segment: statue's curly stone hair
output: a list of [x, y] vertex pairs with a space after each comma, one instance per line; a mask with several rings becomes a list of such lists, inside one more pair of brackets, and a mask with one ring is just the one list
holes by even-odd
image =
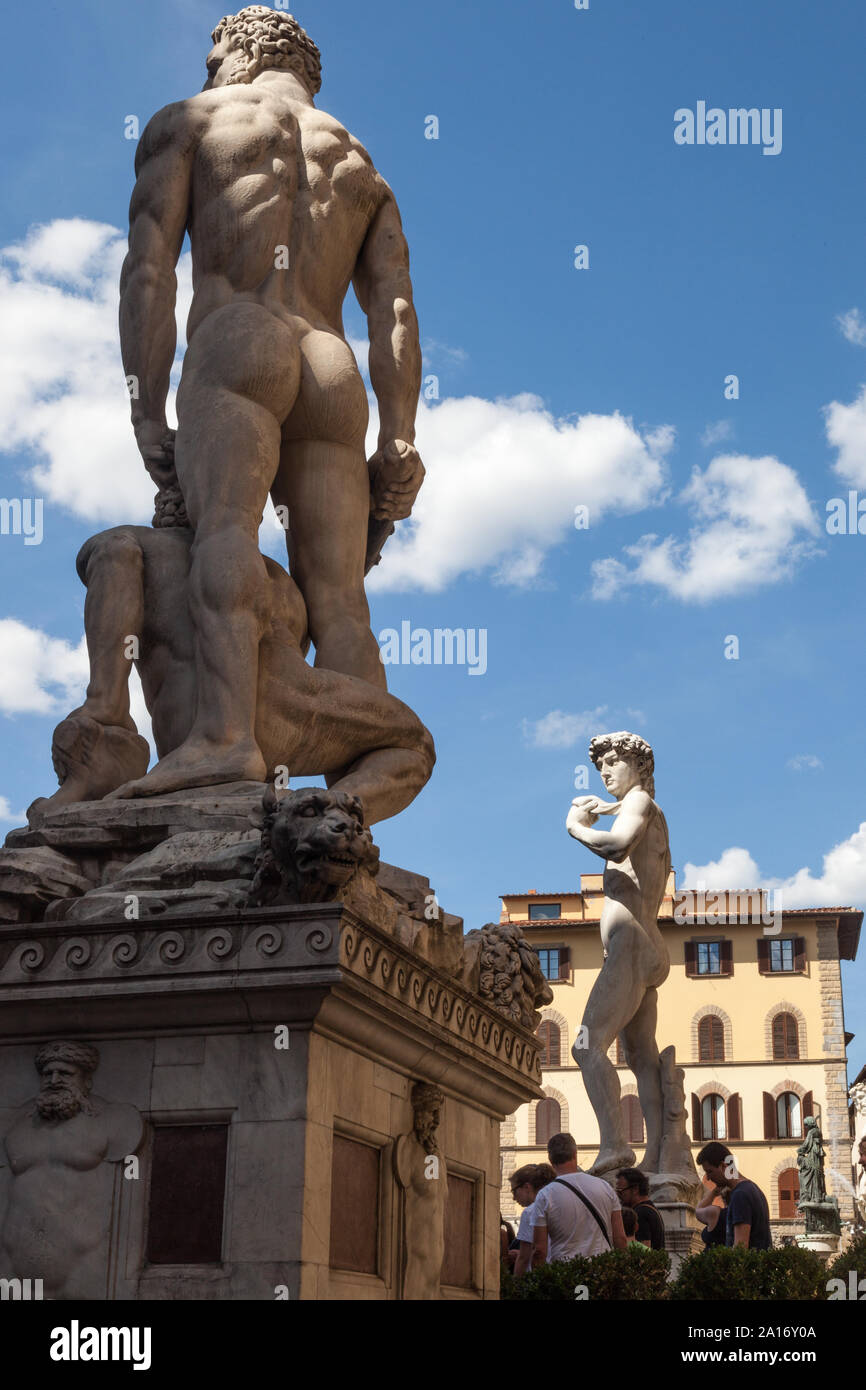
[[291, 14], [262, 5], [252, 5], [242, 8], [237, 14], [224, 16], [213, 31], [212, 38], [215, 45], [227, 36], [238, 40], [247, 64], [239, 75], [231, 74], [230, 83], [251, 81], [258, 72], [269, 68], [293, 71], [306, 82], [315, 97], [321, 86], [321, 57], [319, 49]]
[[99, 1051], [90, 1044], [73, 1041], [53, 1041], [42, 1046], [36, 1054], [35, 1067], [40, 1074], [51, 1061], [60, 1061], [75, 1065], [89, 1075], [95, 1071], [99, 1062]]
[[652, 748], [641, 736], [623, 731], [593, 737], [589, 746], [589, 756], [594, 765], [598, 768], [604, 755], [612, 750], [620, 754], [630, 755], [635, 759], [641, 785], [651, 798], [655, 796], [654, 777], [654, 757]]

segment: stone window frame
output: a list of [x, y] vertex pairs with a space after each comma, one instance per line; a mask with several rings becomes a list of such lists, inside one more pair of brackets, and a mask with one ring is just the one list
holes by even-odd
[[[569, 1122], [569, 1106], [566, 1097], [558, 1089], [545, 1084], [542, 1088], [544, 1097], [557, 1101], [560, 1107], [560, 1114], [561, 1132], [570, 1133]], [[540, 1147], [546, 1149], [546, 1143], [539, 1144], [537, 1140], [536, 1121], [536, 1114], [539, 1101], [535, 1100], [532, 1104], [529, 1120], [530, 1143], [535, 1147]]]
[[[173, 1109], [158, 1107], [141, 1111], [144, 1128], [143, 1137], [137, 1153], [144, 1182], [122, 1183], [121, 1192], [133, 1188], [132, 1210], [126, 1212], [127, 1229], [135, 1227], [138, 1245], [139, 1275], [140, 1286], [146, 1299], [149, 1284], [188, 1277], [193, 1270], [196, 1280], [217, 1284], [231, 1273], [232, 1264], [225, 1254], [231, 1245], [236, 1165], [236, 1140], [237, 1106], [196, 1107], [186, 1106]], [[159, 1127], [183, 1127], [225, 1125], [227, 1130], [226, 1158], [221, 1259], [216, 1264], [198, 1265], [180, 1262], [171, 1264], [151, 1264], [146, 1257], [150, 1206], [154, 1141], [154, 1130]], [[116, 1257], [111, 1252], [110, 1259], [113, 1264]]]
[[[779, 1064], [783, 1061], [799, 1061], [809, 1056], [807, 1034], [807, 1024], [805, 1015], [801, 1009], [789, 1001], [780, 1001], [771, 1007], [765, 1017], [765, 1044], [766, 1060]], [[798, 1026], [799, 1058], [778, 1059], [773, 1056], [772, 1028], [774, 1018], [780, 1013], [789, 1013], [795, 1017]]]
[[[335, 1287], [342, 1283], [367, 1283], [372, 1288], [388, 1288], [393, 1284], [395, 1264], [391, 1235], [394, 1222], [394, 1205], [397, 1198], [397, 1190], [393, 1175], [393, 1160], [396, 1138], [364, 1124], [335, 1115], [330, 1133], [365, 1144], [379, 1152], [379, 1207], [377, 1216], [379, 1235], [379, 1274], [370, 1274], [327, 1266], [329, 1277]], [[330, 1189], [329, 1185], [329, 1209], [330, 1213]]]
[[540, 1027], [541, 1023], [548, 1022], [555, 1024], [560, 1029], [560, 1066], [568, 1066], [570, 1057], [569, 1036], [569, 1025], [564, 1015], [557, 1010], [550, 1007], [544, 1007], [541, 1011]]
[[723, 1024], [724, 1062], [733, 1061], [732, 1023], [728, 1014], [720, 1007], [714, 1004], [709, 1004], [700, 1007], [692, 1016], [691, 1029], [692, 1062], [704, 1066], [713, 1066], [713, 1062], [701, 1061], [699, 1053], [699, 1026], [702, 1019], [708, 1016], [717, 1016]]

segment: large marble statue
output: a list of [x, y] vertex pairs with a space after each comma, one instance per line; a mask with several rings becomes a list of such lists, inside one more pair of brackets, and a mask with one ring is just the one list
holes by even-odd
[[111, 1103], [91, 1094], [92, 1076], [99, 1062], [98, 1050], [86, 1043], [61, 1041], [45, 1044], [36, 1055], [35, 1063], [41, 1079], [40, 1093], [16, 1112], [6, 1130], [0, 1150], [0, 1168], [7, 1166], [5, 1209], [0, 1220], [0, 1278], [42, 1278], [45, 1297], [55, 1299], [106, 1299], [107, 1264], [117, 1162], [134, 1153], [142, 1138], [142, 1119], [132, 1105]]
[[[592, 795], [574, 799], [566, 821], [568, 833], [606, 861], [603, 880], [605, 898], [600, 926], [606, 958], [587, 1000], [580, 1031], [572, 1051], [581, 1071], [600, 1130], [600, 1153], [590, 1172], [600, 1175], [635, 1162], [625, 1135], [617, 1073], [606, 1053], [615, 1039], [621, 1037], [626, 1061], [635, 1075], [646, 1128], [646, 1153], [641, 1166], [647, 1173], [658, 1173], [661, 1156], [664, 1110], [660, 1056], [656, 1040], [657, 990], [669, 974], [670, 960], [657, 920], [671, 865], [666, 820], [654, 800], [654, 759], [651, 747], [638, 735], [620, 732], [593, 737], [588, 752], [614, 802], [604, 802]], [[592, 828], [602, 815], [615, 818], [609, 830]]]
[[[422, 364], [404, 236], [394, 196], [360, 143], [338, 121], [314, 106], [320, 83], [320, 52], [290, 14], [254, 4], [221, 21], [214, 32], [203, 91], [160, 110], [144, 130], [137, 150], [128, 253], [121, 276], [120, 333], [125, 372], [133, 380], [132, 419], [144, 464], [160, 489], [178, 482], [193, 531], [187, 596], [193, 639], [195, 714], [183, 739], [145, 778], [131, 782], [126, 794], [157, 794], [198, 785], [265, 779], [268, 769], [256, 728], [260, 645], [269, 621], [269, 576], [256, 537], [267, 495], [287, 510], [289, 567], [305, 601], [317, 665], [384, 687], [384, 670], [370, 626], [364, 579], [370, 518], [391, 522], [408, 516], [424, 474], [412, 443]], [[165, 404], [175, 346], [175, 267], [186, 231], [190, 236], [194, 289], [177, 403], [177, 437], [166, 427]], [[379, 405], [379, 449], [368, 464], [364, 450], [368, 412], [365, 386], [343, 332], [341, 308], [350, 283], [368, 319], [370, 379]]]
[[[266, 782], [284, 791], [291, 780], [322, 775], [333, 796], [304, 800], [303, 815], [320, 817], [319, 840], [349, 835], [358, 804], [362, 830], [405, 809], [427, 781], [435, 759], [432, 738], [413, 712], [388, 693], [364, 590], [364, 578], [397, 521], [409, 516], [425, 471], [413, 443], [422, 361], [405, 242], [394, 196], [357, 139], [313, 102], [320, 85], [320, 52], [290, 14], [255, 4], [219, 21], [202, 92], [164, 108], [148, 123], [139, 143], [120, 298], [120, 338], [138, 450], [158, 489], [153, 527], [119, 526], [89, 539], [78, 556], [78, 572], [87, 587], [85, 626], [91, 673], [86, 698], [55, 729], [51, 752], [60, 788], [30, 806], [27, 831], [12, 831], [0, 856], [0, 922], [176, 907], [188, 887], [191, 910], [242, 903], [263, 865], [253, 842], [227, 868], [222, 845], [190, 840], [207, 812], [234, 835], [261, 805]], [[175, 347], [176, 264], [186, 232], [190, 235], [194, 289], [177, 403], [178, 430], [167, 427], [165, 407]], [[368, 319], [370, 380], [379, 406], [379, 447], [366, 459], [367, 391], [342, 327], [342, 303], [351, 284]], [[258, 530], [269, 495], [285, 525], [290, 573], [259, 552]], [[141, 678], [159, 760], [148, 772], [149, 750], [130, 715], [129, 675], [134, 663]], [[93, 808], [114, 807], [114, 845], [104, 844], [107, 828]], [[153, 833], [167, 800], [179, 806], [164, 834]], [[301, 876], [289, 865], [278, 887], [284, 902]], [[172, 879], [170, 901], [159, 896], [159, 874]], [[140, 874], [130, 860], [160, 850]], [[303, 894], [328, 892], [322, 875]], [[221, 803], [235, 793], [229, 826]], [[314, 643], [315, 668], [304, 659]]]
[[440, 1279], [444, 1250], [444, 1224], [448, 1190], [445, 1160], [436, 1140], [444, 1097], [438, 1086], [419, 1082], [412, 1089], [413, 1131], [397, 1139], [394, 1152], [394, 1165], [396, 1180], [403, 1193], [402, 1299], [407, 1300], [435, 1300], [441, 1297]]
[[862, 1226], [866, 1226], [866, 1136], [860, 1140], [858, 1147], [858, 1158], [855, 1171], [856, 1177], [855, 1181], [856, 1209], [859, 1222]]

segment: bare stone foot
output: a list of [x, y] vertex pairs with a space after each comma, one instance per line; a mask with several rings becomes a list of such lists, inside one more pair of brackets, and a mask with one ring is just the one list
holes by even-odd
[[591, 1176], [602, 1176], [611, 1171], [635, 1166], [635, 1152], [626, 1146], [620, 1150], [615, 1151], [609, 1150], [602, 1150], [595, 1162], [588, 1171]]
[[111, 793], [111, 799], [127, 799], [136, 797], [155, 796], [202, 786], [243, 781], [265, 782], [267, 774], [267, 768], [258, 746], [251, 740], [241, 744], [227, 745], [215, 745], [202, 741], [188, 741], [167, 755], [144, 778], [128, 782]]
[[131, 778], [142, 775], [147, 769], [150, 753], [147, 742], [131, 727], [103, 724], [94, 719], [83, 708], [72, 712], [55, 728], [52, 741], [52, 759], [61, 785], [53, 795], [47, 798], [37, 798], [27, 810], [28, 824], [35, 829], [52, 810], [64, 805], [101, 799]]

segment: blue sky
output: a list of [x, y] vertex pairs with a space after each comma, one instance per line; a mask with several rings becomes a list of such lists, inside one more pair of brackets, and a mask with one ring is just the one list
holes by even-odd
[[[488, 657], [483, 677], [456, 666], [389, 667], [389, 684], [432, 728], [440, 757], [431, 783], [407, 813], [376, 830], [383, 857], [429, 875], [444, 906], [475, 926], [497, 917], [501, 891], [566, 890], [597, 862], [564, 834], [564, 819], [591, 732], [632, 727], [652, 742], [677, 872], [736, 887], [781, 883], [787, 905], [866, 904], [866, 832], [860, 783], [864, 757], [863, 536], [826, 534], [826, 501], [866, 487], [866, 287], [863, 276], [866, 12], [853, 0], [823, 8], [780, 0], [701, 7], [684, 1], [591, 0], [586, 12], [569, 2], [353, 6], [341, 0], [297, 12], [324, 55], [321, 103], [361, 138], [398, 197], [409, 242], [427, 374], [438, 376], [440, 397], [420, 410], [418, 444], [429, 471], [414, 522], [389, 547], [372, 590], [372, 627], [485, 628]], [[44, 18], [35, 49], [32, 17], [13, 11], [0, 115], [12, 141], [0, 218], [0, 314], [9, 309], [0, 384], [2, 495], [45, 498], [43, 544], [0, 536], [4, 673], [0, 680], [1, 805], [9, 828], [32, 798], [51, 789], [50, 729], [80, 695], [83, 596], [73, 557], [87, 534], [122, 520], [147, 521], [150, 490], [137, 463], [110, 326], [133, 164], [123, 120], [198, 90], [217, 8], [201, 0], [156, 0], [129, 7], [88, 0]], [[677, 146], [673, 112], [697, 104], [782, 109], [782, 153], [766, 157], [759, 146]], [[853, 1070], [866, 1060], [863, 962], [843, 970]], [[362, 339], [364, 319], [350, 300], [346, 329]], [[574, 529], [574, 506], [589, 505], [589, 529]], [[574, 246], [589, 246], [589, 269], [574, 269]], [[725, 376], [738, 375], [739, 399], [724, 399]], [[439, 117], [439, 140], [424, 137], [429, 114]], [[724, 658], [727, 637], [739, 638], [739, 659]]]

